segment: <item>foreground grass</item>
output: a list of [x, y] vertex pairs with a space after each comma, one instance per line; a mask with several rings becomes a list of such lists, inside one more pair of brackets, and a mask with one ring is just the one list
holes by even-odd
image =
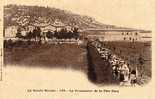
[[77, 69], [83, 71], [87, 71], [87, 64], [86, 53], [86, 49], [82, 48], [79, 46], [75, 44], [63, 44], [57, 45], [51, 44], [33, 45], [33, 44], [27, 47], [15, 47], [10, 50], [11, 49], [4, 49], [4, 63], [5, 65], [10, 64], [19, 65], [36, 66], [46, 67], [55, 68], [68, 68]]
[[[44, 44], [40, 45], [34, 44], [32, 44], [28, 46], [23, 46], [13, 47], [12, 49], [6, 48], [4, 50], [4, 63], [6, 66], [11, 64], [12, 65], [16, 65], [23, 66], [23, 65], [31, 67], [36, 67], [41, 66], [39, 67], [59, 68], [69, 68], [77, 70], [83, 71], [86, 73], [88, 73], [88, 68], [87, 53], [87, 49], [75, 44], [57, 44], [59, 45], [51, 44]], [[142, 43], [138, 42], [136, 43], [122, 42], [105, 42], [103, 43], [105, 47], [110, 49], [113, 53], [118, 55], [118, 56], [122, 58], [129, 64], [131, 68], [133, 68], [137, 67], [139, 74], [138, 79], [140, 84], [144, 84], [150, 81], [152, 72], [151, 73], [152, 69], [151, 62], [152, 62], [151, 58], [152, 52], [151, 48], [151, 44], [150, 42], [146, 43]], [[144, 64], [142, 65], [141, 66], [138, 60], [139, 56], [141, 56], [144, 60]]]

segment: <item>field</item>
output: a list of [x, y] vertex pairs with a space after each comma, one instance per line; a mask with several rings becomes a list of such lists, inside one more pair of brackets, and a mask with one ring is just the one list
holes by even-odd
[[[40, 44], [42, 45], [37, 44], [33, 44], [26, 46], [15, 46], [11, 48], [4, 48], [4, 62], [5, 66], [12, 64], [15, 65], [22, 66], [24, 65], [30, 67], [36, 67], [49, 68], [72, 69], [84, 72], [85, 74], [89, 74], [88, 61], [89, 58], [87, 56], [87, 51], [86, 47], [83, 47], [76, 44], [50, 44], [46, 43], [48, 44]], [[151, 44], [150, 42], [144, 43], [136, 42], [138, 43], [120, 42], [104, 42], [103, 45], [107, 48], [108, 48], [115, 54], [122, 58], [129, 64], [132, 69], [136, 69], [138, 70], [138, 74], [139, 84], [144, 84], [150, 81], [152, 74], [151, 69], [152, 71], [151, 58], [152, 51], [151, 48]], [[139, 61], [140, 56], [143, 62], [142, 65]]]
[[44, 44], [40, 45], [32, 44], [30, 46], [26, 47], [14, 47], [11, 49], [5, 48], [4, 51], [4, 63], [7, 67], [8, 64], [19, 65], [20, 67], [20, 65], [24, 66], [23, 65], [31, 67], [35, 67], [39, 66], [45, 68], [43, 67], [54, 68], [69, 68], [86, 72], [87, 70], [87, 64], [86, 53], [86, 49], [83, 48], [75, 44], [57, 44], [59, 45], [53, 44]]

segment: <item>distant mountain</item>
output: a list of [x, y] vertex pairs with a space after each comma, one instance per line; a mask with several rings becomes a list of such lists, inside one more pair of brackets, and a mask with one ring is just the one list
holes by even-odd
[[4, 27], [11, 26], [27, 26], [32, 25], [41, 26], [45, 26], [51, 24], [55, 24], [53, 23], [58, 22], [65, 25], [72, 26], [77, 26], [81, 29], [89, 29], [87, 28], [102, 29], [120, 28], [122, 27], [117, 27], [113, 25], [109, 25], [100, 23], [95, 20], [95, 19], [88, 16], [83, 16], [69, 12], [70, 11], [61, 10], [56, 8], [44, 7], [36, 6], [32, 6], [14, 5], [6, 5], [4, 8]]

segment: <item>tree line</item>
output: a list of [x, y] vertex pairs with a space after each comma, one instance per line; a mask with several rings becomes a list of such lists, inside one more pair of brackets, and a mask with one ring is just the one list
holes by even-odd
[[79, 37], [79, 35], [78, 28], [73, 28], [72, 31], [69, 31], [65, 28], [63, 28], [59, 31], [55, 30], [55, 31], [42, 32], [40, 28], [41, 27], [36, 27], [32, 30], [34, 31], [30, 31], [25, 34], [27, 35], [22, 35], [21, 30], [20, 28], [17, 29], [16, 38], [21, 39], [30, 40], [30, 42], [33, 38], [35, 41], [39, 41], [43, 39], [45, 40], [45, 38], [52, 39], [54, 38], [59, 39], [78, 39]]

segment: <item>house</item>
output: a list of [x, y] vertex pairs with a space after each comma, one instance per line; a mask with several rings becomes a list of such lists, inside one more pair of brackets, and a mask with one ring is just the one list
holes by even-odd
[[7, 38], [14, 38], [15, 37], [17, 32], [18, 26], [9, 26], [5, 28], [4, 29], [4, 37]]
[[15, 38], [16, 36], [17, 31], [19, 28], [21, 33], [24, 37], [28, 32], [33, 31], [34, 27], [32, 26], [18, 27], [20, 26], [7, 26], [9, 27], [5, 27], [4, 30], [4, 37], [7, 38]]
[[57, 18], [53, 24], [51, 24], [51, 25], [56, 28], [57, 31], [59, 31], [63, 28], [66, 28], [66, 25], [59, 20]]
[[51, 25], [46, 25], [48, 26], [42, 26], [40, 27], [42, 32], [55, 31], [57, 29], [55, 27]]

